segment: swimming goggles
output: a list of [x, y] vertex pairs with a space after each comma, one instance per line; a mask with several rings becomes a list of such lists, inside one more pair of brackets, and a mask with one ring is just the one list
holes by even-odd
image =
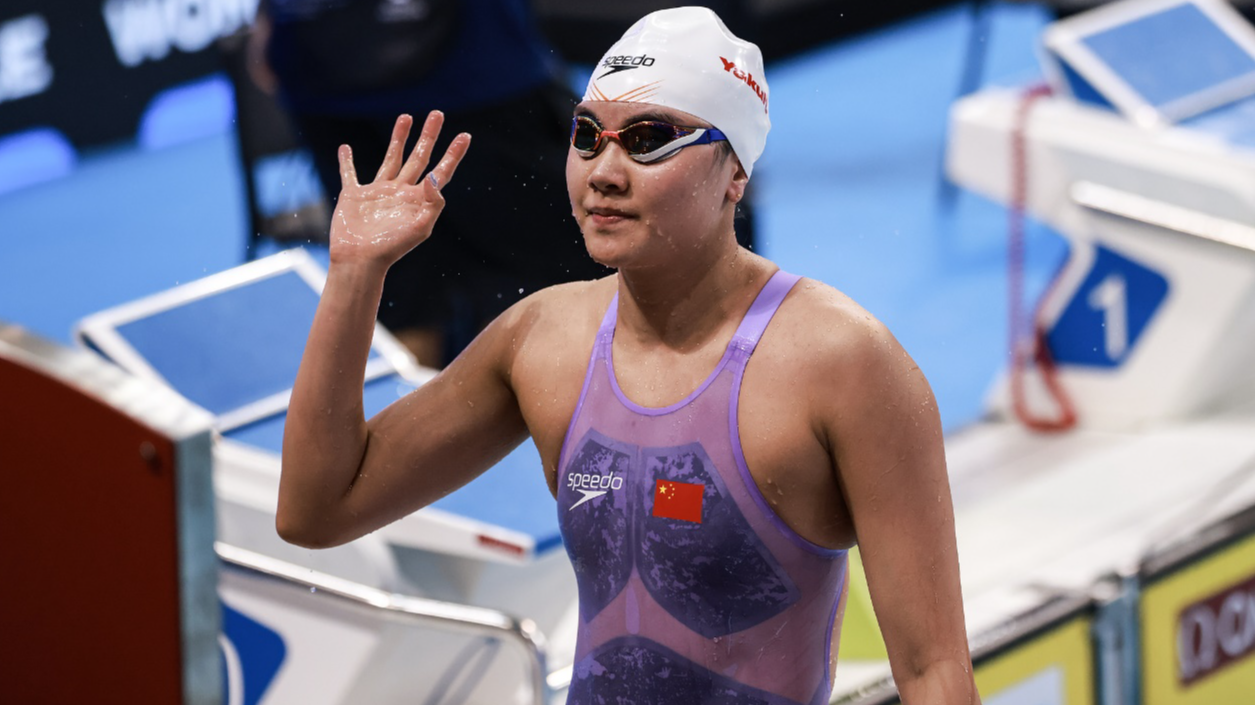
[[591, 158], [597, 154], [608, 139], [613, 139], [620, 144], [633, 160], [642, 163], [656, 162], [677, 152], [684, 147], [721, 141], [728, 139], [721, 131], [711, 128], [684, 127], [656, 121], [644, 121], [635, 123], [616, 131], [606, 130], [591, 116], [579, 115], [573, 118], [571, 136], [571, 142], [574, 149], [581, 157]]

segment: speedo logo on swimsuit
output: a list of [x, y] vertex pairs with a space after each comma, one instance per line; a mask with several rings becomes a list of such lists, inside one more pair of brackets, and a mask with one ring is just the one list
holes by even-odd
[[622, 489], [623, 483], [623, 478], [617, 475], [609, 475], [578, 473], [570, 473], [567, 480], [568, 488], [581, 492], [584, 496], [569, 508], [569, 511], [595, 498], [603, 496], [609, 491]]
[[598, 77], [599, 79], [615, 73], [638, 68], [651, 66], [655, 63], [655, 59], [644, 54], [637, 56], [624, 56], [606, 57], [601, 66], [610, 70]]
[[767, 112], [768, 102], [768, 98], [766, 93], [754, 79], [753, 75], [739, 68], [732, 62], [721, 56], [720, 58], [724, 66], [724, 70], [743, 82], [758, 96], [764, 107], [764, 112]]

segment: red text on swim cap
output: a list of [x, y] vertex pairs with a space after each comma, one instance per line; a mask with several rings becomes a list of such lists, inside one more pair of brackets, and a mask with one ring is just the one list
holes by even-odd
[[764, 106], [764, 112], [767, 112], [768, 100], [767, 94], [759, 85], [751, 74], [738, 68], [734, 63], [721, 56], [720, 58], [723, 63], [725, 71], [729, 72], [738, 79], [742, 81], [750, 88], [754, 91]]

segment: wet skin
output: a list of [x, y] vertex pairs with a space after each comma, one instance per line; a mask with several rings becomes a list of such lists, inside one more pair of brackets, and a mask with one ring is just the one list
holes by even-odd
[[[439, 117], [428, 120], [413, 157], [399, 154], [410, 122], [402, 118], [376, 183], [358, 187], [346, 147], [340, 150], [346, 187], [333, 225], [331, 268], [293, 396], [284, 450], [277, 529], [288, 540], [311, 547], [344, 543], [429, 504], [475, 478], [531, 434], [541, 454], [546, 478], [553, 493], [562, 443], [580, 392], [598, 324], [616, 291], [621, 299], [614, 346], [615, 373], [625, 394], [641, 406], [666, 406], [684, 398], [712, 372], [749, 304], [777, 267], [736, 245], [731, 220], [748, 178], [734, 156], [723, 160], [712, 145], [689, 147], [660, 162], [641, 165], [612, 140], [591, 160], [570, 152], [566, 174], [573, 211], [592, 257], [620, 272], [601, 281], [567, 284], [535, 293], [500, 316], [437, 378], [366, 422], [362, 417], [360, 391], [373, 320], [387, 266], [430, 235], [444, 200], [423, 174]], [[815, 544], [836, 549], [860, 544], [869, 585], [904, 702], [974, 702], [960, 593], [952, 514], [937, 407], [926, 379], [888, 330], [849, 298], [823, 284], [804, 279], [786, 298], [746, 368], [738, 415], [743, 448], [752, 477], [784, 522]], [[704, 127], [694, 116], [638, 104], [586, 102], [577, 107], [613, 131], [646, 117]], [[441, 186], [448, 184], [470, 140], [459, 137], [434, 171]]]

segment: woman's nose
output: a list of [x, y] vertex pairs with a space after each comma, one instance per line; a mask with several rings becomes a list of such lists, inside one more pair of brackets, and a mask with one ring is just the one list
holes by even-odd
[[631, 160], [621, 144], [612, 139], [605, 141], [597, 154], [590, 159], [589, 183], [595, 189], [602, 192], [617, 191], [626, 191], [628, 186], [628, 164]]

